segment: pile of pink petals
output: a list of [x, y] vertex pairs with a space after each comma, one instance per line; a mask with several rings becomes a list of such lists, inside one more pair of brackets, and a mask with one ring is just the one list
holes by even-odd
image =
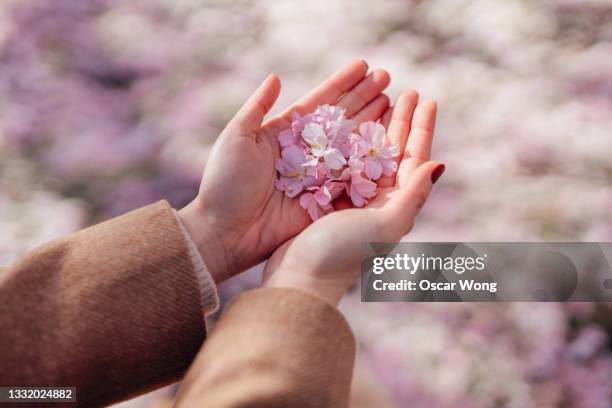
[[346, 118], [344, 109], [329, 104], [317, 108], [314, 112], [303, 116], [294, 112], [290, 128], [280, 133], [278, 137], [281, 149], [281, 157], [276, 164], [278, 175], [276, 188], [292, 198], [301, 194], [299, 200], [300, 204], [314, 220], [334, 210], [333, 201], [344, 194], [349, 197], [354, 206], [362, 207], [377, 194], [377, 184], [374, 182], [384, 175], [389, 176], [397, 172], [397, 163], [395, 158], [400, 154], [398, 145], [385, 146], [385, 129], [381, 124], [374, 122], [365, 122], [360, 125], [356, 134], [356, 123]]

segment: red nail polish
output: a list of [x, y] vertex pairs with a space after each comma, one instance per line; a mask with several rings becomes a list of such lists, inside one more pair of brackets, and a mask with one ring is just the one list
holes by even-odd
[[441, 177], [445, 170], [445, 165], [443, 164], [439, 164], [439, 165], [435, 167], [431, 174], [431, 179], [432, 183], [434, 183]]

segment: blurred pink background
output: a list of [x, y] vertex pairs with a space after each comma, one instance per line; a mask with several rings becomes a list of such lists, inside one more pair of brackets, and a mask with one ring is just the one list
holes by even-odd
[[[279, 73], [284, 85], [276, 112], [345, 63], [363, 57], [374, 67], [386, 68], [392, 76], [391, 97], [410, 87], [441, 104], [434, 156], [447, 164], [447, 170], [407, 240], [460, 241], [612, 241], [612, 0], [510, 0], [374, 1], [356, 0], [293, 2], [263, 1], [141, 0], [2, 0], [0, 7], [0, 264], [7, 264], [37, 244], [165, 197], [178, 208], [194, 196], [209, 147], [238, 106], [269, 72]], [[596, 304], [361, 304], [356, 290], [341, 305], [355, 332], [360, 348], [358, 376], [363, 394], [386, 397], [384, 406], [437, 407], [612, 407], [611, 323]], [[169, 404], [174, 387], [124, 403], [124, 407], [161, 407]], [[222, 287], [224, 298], [258, 283], [256, 269]]]

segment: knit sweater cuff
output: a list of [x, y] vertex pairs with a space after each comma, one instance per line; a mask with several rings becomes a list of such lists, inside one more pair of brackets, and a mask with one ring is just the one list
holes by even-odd
[[219, 304], [219, 300], [216, 285], [197, 248], [185, 226], [183, 224], [176, 210], [173, 210], [184, 237], [187, 244], [190, 257], [195, 270], [198, 281], [201, 297], [202, 306], [205, 317], [212, 314], [218, 310]]

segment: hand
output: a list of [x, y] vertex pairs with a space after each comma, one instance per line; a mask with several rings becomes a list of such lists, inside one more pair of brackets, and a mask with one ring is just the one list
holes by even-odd
[[389, 85], [390, 77], [385, 71], [377, 70], [367, 75], [368, 65], [362, 61], [356, 61], [343, 68], [282, 113], [264, 122], [264, 118], [275, 102], [280, 92], [280, 79], [271, 74], [247, 101], [223, 131], [213, 146], [205, 168], [198, 196], [186, 207], [179, 211], [179, 215], [198, 247], [215, 281], [220, 282], [266, 259], [277, 247], [303, 230], [311, 221], [297, 199], [289, 198], [275, 188], [276, 171], [275, 165], [280, 153], [277, 137], [280, 132], [290, 126], [291, 112], [296, 111], [303, 114], [313, 111], [318, 105], [333, 104], [346, 108], [346, 114], [358, 122], [373, 120], [381, 116], [389, 106], [389, 98], [381, 92]]
[[[277, 249], [268, 262], [264, 270], [264, 287], [293, 287], [320, 297], [335, 305], [359, 276], [361, 261], [361, 242], [397, 242], [413, 228], [415, 218], [427, 199], [433, 184], [445, 170], [444, 165], [430, 160], [432, 142], [437, 108], [435, 102], [429, 101], [419, 104], [417, 92], [411, 91], [402, 94], [393, 108], [389, 108], [382, 119], [391, 143], [400, 145], [401, 156], [397, 175], [382, 179], [379, 183], [379, 192], [375, 199], [364, 208], [355, 208], [336, 211], [319, 219], [294, 238]], [[349, 207], [348, 199], [342, 206]]]

